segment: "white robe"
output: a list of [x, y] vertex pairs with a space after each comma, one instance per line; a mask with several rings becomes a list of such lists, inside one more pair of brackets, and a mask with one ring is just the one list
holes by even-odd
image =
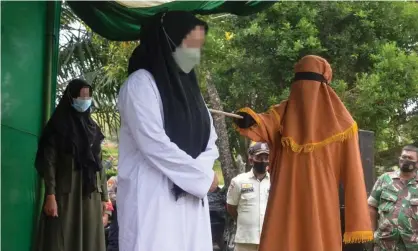
[[[214, 177], [213, 165], [219, 154], [215, 143], [217, 136], [214, 129], [211, 114], [211, 131], [207, 149], [195, 159], [191, 157], [172, 143], [166, 134], [163, 125], [163, 109], [160, 95], [152, 75], [147, 70], [139, 70], [131, 74], [120, 90], [118, 104], [121, 120], [118, 172], [118, 196], [117, 200], [119, 231], [119, 251], [213, 251], [212, 243], [209, 210], [207, 194]], [[180, 198], [176, 201], [172, 192], [173, 182], [185, 191], [191, 194]], [[202, 197], [204, 201], [202, 206]]]

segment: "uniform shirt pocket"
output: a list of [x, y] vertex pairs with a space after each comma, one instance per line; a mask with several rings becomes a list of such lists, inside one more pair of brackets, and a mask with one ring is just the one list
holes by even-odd
[[379, 214], [382, 213], [384, 214], [392, 212], [396, 204], [398, 198], [397, 194], [391, 191], [385, 190], [383, 190], [380, 199], [380, 203], [378, 207]]
[[414, 197], [416, 198], [411, 198], [410, 201], [411, 208], [413, 213], [413, 218], [418, 221], [418, 197]]
[[255, 205], [256, 196], [254, 192], [247, 192], [249, 193], [245, 193], [241, 194], [240, 202], [242, 210], [243, 211], [249, 211], [251, 207]]

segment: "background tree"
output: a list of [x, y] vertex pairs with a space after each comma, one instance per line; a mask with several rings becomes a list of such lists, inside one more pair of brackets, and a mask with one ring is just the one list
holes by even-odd
[[74, 78], [83, 78], [92, 84], [94, 91], [93, 97], [94, 101], [94, 118], [105, 131], [108, 137], [117, 140], [118, 130], [120, 126], [120, 120], [116, 105], [117, 96], [120, 87], [127, 76], [127, 63], [130, 55], [133, 50], [138, 44], [138, 42], [116, 42], [107, 40], [92, 32], [71, 10], [64, 2], [61, 18], [60, 44], [59, 61], [59, 69], [57, 91], [57, 98], [60, 98], [68, 82]]
[[[198, 70], [202, 90], [209, 105], [227, 111], [234, 111], [245, 106], [250, 106], [260, 112], [287, 98], [293, 75], [293, 65], [302, 57], [308, 54], [316, 54], [325, 57], [333, 67], [333, 80], [331, 84], [347, 106], [362, 129], [374, 131], [376, 136], [376, 164], [387, 169], [392, 166], [402, 145], [418, 140], [418, 131], [414, 130], [418, 124], [417, 114], [418, 62], [418, 5], [413, 2], [278, 2], [272, 7], [252, 16], [242, 17], [231, 15], [219, 15], [202, 17], [209, 23], [210, 29], [201, 64]], [[116, 108], [116, 97], [120, 86], [126, 78], [127, 61], [137, 42], [110, 42], [98, 36], [82, 25], [81, 32], [77, 25], [81, 23], [64, 5], [63, 30], [67, 41], [61, 45], [60, 62], [60, 82], [64, 83], [73, 77], [80, 76], [90, 79], [95, 89], [96, 119], [110, 133], [115, 134], [120, 124]], [[236, 133], [229, 118], [215, 116], [215, 122], [220, 139], [218, 143], [222, 154], [221, 160], [226, 182], [240, 170], [233, 159], [240, 154], [245, 161], [248, 141]]]
[[[402, 145], [414, 141], [418, 135], [412, 128], [416, 125], [417, 99], [416, 89], [418, 30], [418, 7], [415, 3], [364, 2], [360, 3], [344, 2], [323, 3], [297, 2], [279, 2], [269, 9], [255, 15], [243, 18], [230, 15], [210, 21], [211, 27], [210, 35], [205, 51], [204, 67], [211, 73], [225, 110], [230, 111], [236, 110], [244, 106], [254, 107], [258, 111], [262, 111], [286, 98], [288, 94], [293, 74], [293, 66], [298, 59], [308, 54], [318, 54], [329, 60], [334, 70], [332, 85], [345, 103], [362, 129], [374, 131], [376, 136], [376, 163], [389, 168], [393, 163]], [[231, 148], [244, 155], [247, 144], [234, 131], [231, 125], [231, 120], [227, 120]]]

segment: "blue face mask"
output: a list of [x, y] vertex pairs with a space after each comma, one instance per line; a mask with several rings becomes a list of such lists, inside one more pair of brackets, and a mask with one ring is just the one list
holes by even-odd
[[72, 105], [75, 110], [79, 112], [83, 112], [87, 111], [90, 107], [92, 102], [92, 99], [85, 99], [87, 100], [79, 99], [73, 99], [73, 103]]

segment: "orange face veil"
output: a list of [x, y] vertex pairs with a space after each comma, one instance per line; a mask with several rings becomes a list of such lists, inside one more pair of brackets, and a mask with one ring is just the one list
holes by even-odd
[[[332, 79], [332, 69], [328, 62], [321, 57], [309, 55], [301, 59], [295, 66], [295, 76], [288, 99], [262, 113], [257, 113], [247, 107], [238, 112], [244, 119], [236, 119], [235, 124], [238, 132], [254, 141], [268, 142], [270, 151], [271, 189], [260, 244], [260, 251], [293, 250], [298, 251], [341, 250], [340, 218], [338, 189], [340, 184], [344, 186], [345, 220], [344, 243], [367, 242], [374, 238], [369, 214], [357, 133], [357, 125], [339, 98], [329, 84]], [[293, 217], [289, 217], [290, 209]], [[303, 243], [299, 240], [303, 236]]]
[[343, 141], [357, 132], [357, 125], [347, 110], [342, 102], [329, 84], [332, 79], [332, 70], [330, 64], [324, 59], [318, 56], [309, 55], [302, 58], [294, 67], [295, 75], [295, 80], [292, 85], [290, 95], [287, 102], [285, 114], [282, 120], [282, 144], [289, 147], [295, 152], [308, 152], [312, 151], [316, 148], [323, 146], [335, 141]]
[[[309, 55], [301, 59], [295, 66], [295, 80], [291, 87], [291, 92], [282, 117], [281, 140], [283, 147], [289, 148], [296, 153], [309, 153], [335, 142], [345, 142], [341, 146], [344, 150], [338, 161], [330, 165], [336, 165], [340, 168], [341, 180], [345, 190], [346, 222], [346, 230], [344, 236], [344, 242], [349, 243], [371, 241], [373, 237], [366, 199], [366, 195], [357, 135], [358, 128], [356, 123], [342, 102], [329, 84], [332, 79], [332, 70], [330, 65], [324, 58]], [[332, 151], [331, 145], [327, 150]]]

